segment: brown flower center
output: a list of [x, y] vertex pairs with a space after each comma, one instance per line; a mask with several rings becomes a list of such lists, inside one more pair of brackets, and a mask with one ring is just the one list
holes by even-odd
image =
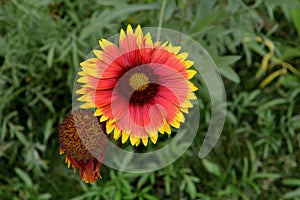
[[93, 116], [93, 112], [88, 110], [79, 110], [71, 113], [67, 115], [60, 126], [59, 131], [59, 140], [61, 148], [67, 155], [76, 160], [85, 162], [93, 158], [97, 158], [103, 154], [105, 149], [106, 144], [108, 139], [105, 133], [105, 126], [103, 123], [99, 123], [97, 117]]

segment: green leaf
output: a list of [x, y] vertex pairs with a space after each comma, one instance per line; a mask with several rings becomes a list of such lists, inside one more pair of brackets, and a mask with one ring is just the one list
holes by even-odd
[[16, 173], [19, 177], [26, 185], [27, 186], [29, 187], [27, 188], [32, 188], [33, 184], [33, 183], [31, 179], [28, 174], [19, 168], [15, 168], [15, 171]]
[[85, 194], [75, 197], [71, 198], [70, 200], [84, 200], [89, 198], [87, 197], [94, 197], [98, 195], [99, 193], [99, 191], [92, 191], [91, 190], [87, 191]]
[[228, 110], [227, 112], [226, 110], [226, 119], [231, 123], [235, 125], [238, 123], [238, 119], [237, 118], [234, 114], [234, 113]]
[[193, 181], [187, 179], [186, 182], [187, 180], [187, 190], [190, 195], [191, 199], [195, 199], [195, 197], [197, 192], [196, 187]]
[[282, 184], [290, 186], [300, 186], [300, 179], [292, 178], [287, 178], [289, 179], [284, 179], [282, 182]]
[[203, 165], [208, 172], [212, 174], [218, 176], [216, 177], [221, 177], [221, 173], [220, 169], [218, 165], [212, 162], [207, 159], [203, 159], [202, 162]]
[[146, 194], [143, 195], [143, 198], [149, 200], [157, 200], [157, 197], [154, 195], [146, 193]]
[[55, 50], [55, 46], [53, 45], [50, 49], [48, 53], [47, 60], [47, 66], [50, 68], [52, 66]]
[[167, 195], [170, 195], [171, 194], [170, 190], [171, 192], [171, 179], [169, 175], [165, 175], [164, 178], [164, 180], [166, 192]]
[[29, 143], [27, 139], [23, 133], [19, 130], [17, 130], [22, 128], [23, 127], [14, 126], [14, 128], [13, 127], [13, 126], [10, 122], [9, 124], [10, 128], [13, 129], [15, 129], [15, 133], [14, 131], [16, 137], [18, 138], [18, 142], [19, 140], [24, 146], [28, 146]]
[[263, 57], [266, 53], [267, 55], [266, 49], [265, 51], [264, 46], [259, 44], [260, 43], [254, 42], [247, 42], [246, 44], [249, 48], [250, 49], [257, 53], [258, 54]]
[[190, 35], [191, 33], [191, 36], [195, 35], [204, 30], [208, 27], [211, 26], [215, 26], [217, 21], [221, 19], [224, 14], [224, 11], [218, 10], [214, 10], [204, 17], [198, 20], [191, 28], [189, 32]]
[[233, 55], [231, 56], [219, 56], [215, 57], [214, 55], [214, 60], [216, 63], [218, 67], [223, 67], [232, 65], [236, 62], [241, 58], [241, 56], [237, 56]]
[[44, 130], [44, 137], [43, 142], [45, 143], [47, 142], [49, 138], [52, 133], [53, 121], [53, 119], [48, 119], [46, 122]]
[[51, 199], [52, 195], [49, 193], [45, 193], [40, 195], [37, 197], [37, 200], [44, 200]]
[[278, 46], [279, 49], [282, 54], [280, 58], [281, 60], [286, 61], [296, 58], [299, 58], [300, 56], [300, 46], [294, 48], [290, 46], [287, 46], [283, 44], [279, 45]]
[[293, 190], [284, 194], [283, 197], [285, 199], [293, 199], [297, 197], [300, 197], [300, 188]]
[[267, 178], [272, 179], [277, 179], [282, 177], [282, 175], [278, 173], [258, 173], [254, 175], [255, 179], [263, 179]]
[[269, 101], [266, 103], [260, 106], [259, 109], [264, 110], [274, 107], [279, 105], [284, 104], [288, 102], [288, 100], [283, 98], [279, 98], [277, 99], [276, 99]]
[[149, 173], [142, 175], [138, 181], [137, 186], [138, 189], [142, 188], [142, 185], [143, 187], [148, 180], [150, 175]]
[[287, 74], [289, 75], [282, 76], [281, 80], [280, 78], [280, 84], [281, 82], [282, 86], [292, 89], [294, 88], [295, 89], [299, 87], [299, 82], [300, 82], [299, 78], [298, 78], [294, 75]]
[[214, 56], [214, 60], [219, 69], [221, 74], [228, 79], [236, 83], [239, 83], [240, 81], [238, 74], [229, 66], [232, 65], [240, 59], [240, 56], [224, 56], [220, 57], [218, 56]]
[[123, 17], [132, 13], [145, 10], [151, 10], [160, 9], [160, 5], [158, 4], [133, 4], [114, 9], [113, 12], [106, 10], [104, 10], [109, 12], [105, 13], [102, 12], [100, 16], [94, 16], [94, 19], [91, 19], [91, 23], [81, 31], [80, 36], [81, 39], [85, 39], [89, 37], [89, 36], [93, 34], [100, 29], [101, 29], [110, 23], [112, 20], [122, 16]]
[[0, 159], [2, 156], [5, 152], [7, 150], [14, 144], [14, 141], [9, 141], [11, 142], [8, 142], [4, 144], [0, 144]]
[[51, 113], [55, 113], [55, 111], [52, 101], [44, 96], [40, 91], [37, 91], [32, 89], [32, 90], [36, 95], [37, 98], [42, 101], [49, 110]]
[[291, 11], [291, 13], [293, 22], [298, 33], [299, 40], [300, 38], [300, 8], [298, 8]]
[[227, 79], [232, 81], [236, 83], [239, 83], [240, 81], [240, 79], [238, 75], [232, 68], [227, 66], [222, 66], [224, 67], [219, 67], [219, 69], [222, 75], [227, 78]]
[[256, 158], [256, 154], [253, 146], [249, 140], [246, 140], [246, 144], [249, 152], [250, 161], [252, 166], [250, 169], [251, 170], [250, 173], [252, 175], [257, 171]]

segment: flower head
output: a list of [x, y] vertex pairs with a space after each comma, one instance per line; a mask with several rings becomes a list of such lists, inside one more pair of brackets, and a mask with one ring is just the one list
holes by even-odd
[[107, 142], [108, 142], [107, 136], [102, 132], [105, 132], [104, 124], [99, 122], [97, 118], [93, 116], [93, 112], [86, 110], [79, 110], [71, 113], [67, 115], [60, 126], [59, 131], [60, 154], [66, 153], [66, 160], [65, 160], [69, 168], [72, 163], [75, 173], [77, 168], [81, 169], [80, 170], [80, 175], [83, 181], [91, 183], [95, 182], [100, 176], [100, 170], [102, 163]]
[[81, 84], [81, 88], [75, 92], [81, 95], [78, 100], [84, 102], [80, 108], [95, 108], [94, 116], [100, 116], [100, 122], [106, 121], [106, 132], [109, 134], [113, 132], [115, 140], [121, 137], [124, 144], [129, 138], [132, 145], [138, 145], [141, 140], [145, 147], [148, 143], [148, 137], [155, 144], [158, 138], [158, 132], [171, 134], [171, 126], [179, 129], [180, 123], [185, 121], [184, 113], [188, 113], [188, 109], [193, 106], [191, 100], [196, 98], [193, 91], [198, 90], [189, 80], [197, 73], [189, 68], [193, 65], [192, 61], [187, 60], [188, 54], [184, 52], [180, 53], [181, 46], [173, 46], [168, 42], [163, 43], [159, 42], [153, 43], [150, 33], [144, 34], [139, 25], [134, 32], [129, 24], [126, 32], [121, 30], [118, 46], [104, 39], [100, 40], [99, 44], [102, 50], [93, 50], [95, 58], [90, 58], [81, 63], [82, 69], [79, 73], [80, 77], [77, 81]]

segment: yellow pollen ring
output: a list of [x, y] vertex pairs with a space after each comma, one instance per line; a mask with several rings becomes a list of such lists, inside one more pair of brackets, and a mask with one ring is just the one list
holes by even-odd
[[142, 73], [133, 73], [135, 74], [131, 75], [129, 82], [130, 86], [135, 90], [140, 91], [144, 90], [148, 87], [149, 83], [149, 77]]

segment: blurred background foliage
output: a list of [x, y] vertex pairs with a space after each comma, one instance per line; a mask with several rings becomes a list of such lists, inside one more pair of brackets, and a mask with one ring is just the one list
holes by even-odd
[[202, 143], [201, 133], [206, 132], [210, 117], [210, 98], [198, 79], [194, 80], [199, 88], [197, 94], [200, 99], [201, 116], [199, 134], [190, 148], [181, 158], [172, 164], [158, 171], [142, 174], [133, 174], [116, 171], [105, 166], [101, 170], [103, 179], [92, 185], [83, 183], [78, 175], [65, 165], [63, 156], [59, 156], [59, 146], [57, 138], [57, 129], [64, 116], [71, 110], [71, 93], [79, 64], [97, 44], [98, 39], [108, 37], [117, 33], [128, 24], [154, 27], [158, 25], [162, 2], [158, 0], [95, 0], [85, 1], [63, 0], [0, 0], [0, 199], [145, 199], [300, 199], [300, 76], [300, 0], [167, 0], [162, 21], [164, 27], [182, 32], [190, 36], [206, 48], [218, 66], [225, 83], [228, 107], [225, 125], [219, 141], [211, 153], [204, 159], [198, 158], [198, 151]]

